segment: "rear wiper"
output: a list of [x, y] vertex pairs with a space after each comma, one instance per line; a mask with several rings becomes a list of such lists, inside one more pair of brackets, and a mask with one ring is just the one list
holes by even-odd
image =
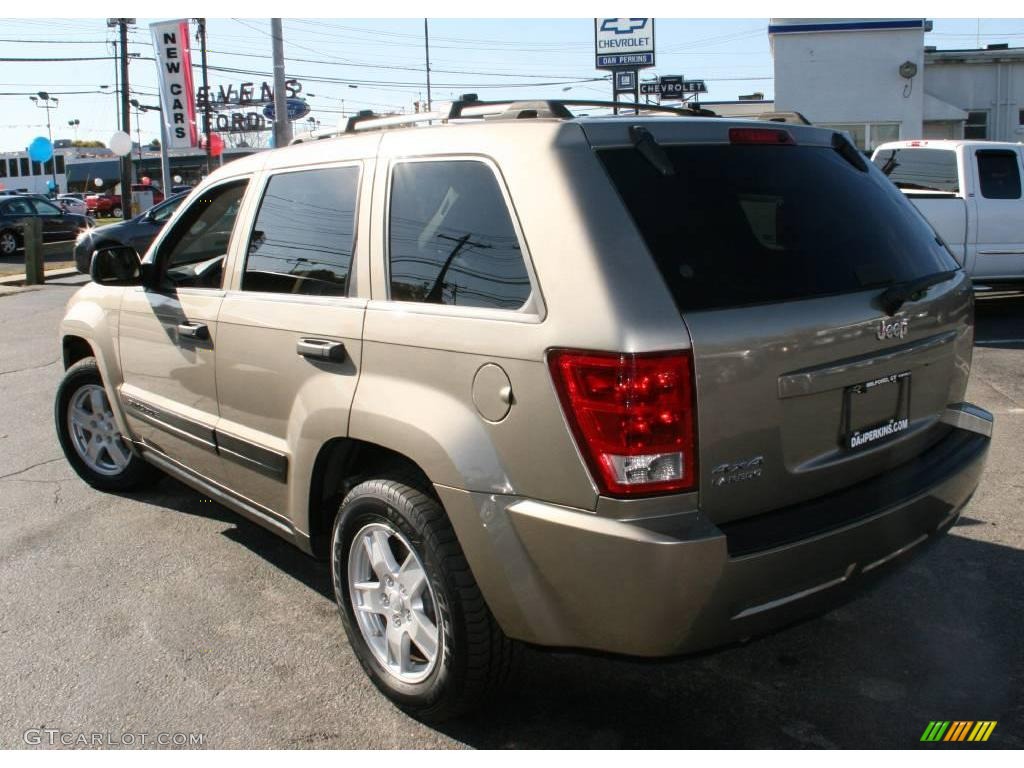
[[895, 284], [889, 287], [880, 295], [879, 301], [883, 310], [888, 316], [893, 316], [907, 300], [917, 300], [924, 291], [933, 286], [951, 279], [960, 270], [950, 270]]
[[641, 126], [631, 126], [629, 130], [630, 139], [637, 151], [663, 176], [675, 176], [675, 169], [667, 154], [654, 138], [650, 131]]

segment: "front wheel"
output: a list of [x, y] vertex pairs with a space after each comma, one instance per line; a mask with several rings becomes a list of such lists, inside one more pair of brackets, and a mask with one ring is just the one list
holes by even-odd
[[347, 494], [335, 519], [331, 548], [331, 565], [334, 590], [350, 645], [375, 686], [396, 704], [418, 718], [435, 722], [454, 717], [479, 707], [508, 676], [517, 646], [497, 626], [478, 588], [442, 506], [423, 491], [399, 481], [379, 479], [360, 483]]
[[71, 366], [67, 371], [58, 389], [55, 404], [55, 420], [59, 441], [67, 459], [76, 473], [90, 485], [100, 490], [113, 491], [128, 491], [147, 485], [159, 476], [159, 471], [132, 451], [126, 439], [119, 433], [95, 358], [86, 358]]

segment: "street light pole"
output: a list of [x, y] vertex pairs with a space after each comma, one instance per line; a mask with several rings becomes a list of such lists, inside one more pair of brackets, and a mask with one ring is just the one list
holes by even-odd
[[424, 38], [425, 46], [426, 80], [427, 102], [427, 112], [432, 111], [431, 84], [430, 71], [429, 36], [428, 19], [424, 17]]
[[[48, 138], [52, 148], [53, 142], [50, 110], [56, 108], [60, 101], [55, 97], [51, 97], [46, 91], [40, 91], [37, 95], [29, 97], [37, 107], [46, 109], [47, 119]], [[51, 165], [51, 178], [53, 186], [53, 192], [56, 193], [57, 187], [55, 168], [55, 158], [52, 154], [49, 161]]]

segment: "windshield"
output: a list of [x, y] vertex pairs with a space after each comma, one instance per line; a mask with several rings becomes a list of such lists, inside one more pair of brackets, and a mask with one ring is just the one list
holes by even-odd
[[608, 149], [598, 153], [682, 311], [769, 303], [866, 290], [957, 268], [956, 262], [916, 210], [884, 176], [868, 164], [869, 172], [859, 170], [832, 148], [801, 146], [684, 145], [662, 147], [675, 168], [674, 175], [663, 175], [635, 149]]

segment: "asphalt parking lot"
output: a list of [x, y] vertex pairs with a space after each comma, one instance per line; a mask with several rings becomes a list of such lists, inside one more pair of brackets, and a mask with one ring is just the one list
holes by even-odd
[[[1024, 748], [1024, 483], [1024, 296], [981, 298], [970, 399], [995, 413], [997, 424], [985, 478], [953, 533], [855, 600], [829, 614], [744, 645], [694, 657], [655, 662], [528, 649], [509, 692], [473, 720], [433, 729], [402, 715], [375, 691], [348, 647], [336, 615], [327, 567], [170, 478], [148, 493], [120, 497], [93, 491], [76, 477], [63, 458], [53, 430], [52, 398], [62, 372], [56, 329], [65, 302], [83, 278], [76, 277], [0, 299], [0, 747], [22, 747], [28, 728], [111, 734], [201, 733], [208, 747], [456, 748], [461, 747], [856, 747], [913, 748], [930, 720], [996, 720], [987, 748]], [[967, 746], [941, 743], [930, 748], [955, 749]]]

